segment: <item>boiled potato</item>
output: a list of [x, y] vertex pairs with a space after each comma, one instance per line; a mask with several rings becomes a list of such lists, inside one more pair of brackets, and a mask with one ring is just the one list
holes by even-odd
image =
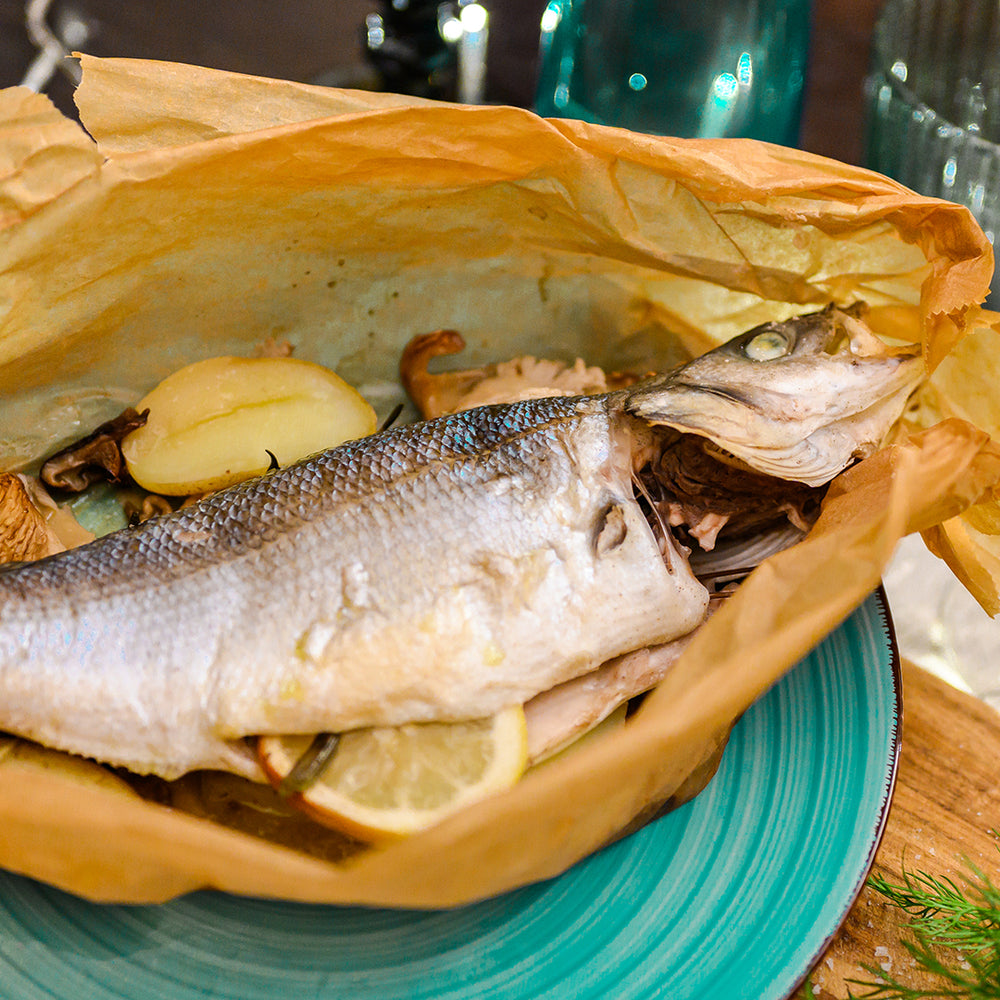
[[327, 368], [295, 359], [219, 357], [194, 363], [167, 377], [138, 404], [137, 409], [150, 411], [146, 425], [128, 434], [121, 444], [129, 473], [139, 485], [154, 493], [178, 496], [213, 491], [266, 471], [271, 463], [270, 451], [281, 467], [321, 450], [374, 432], [376, 420], [374, 410], [360, 394]]

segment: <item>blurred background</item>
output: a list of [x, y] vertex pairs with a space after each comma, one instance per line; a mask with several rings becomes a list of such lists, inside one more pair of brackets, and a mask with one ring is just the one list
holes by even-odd
[[[378, 90], [477, 103], [501, 103], [635, 127], [634, 120], [614, 121], [613, 109], [640, 115], [643, 107], [689, 104], [692, 134], [741, 134], [778, 141], [853, 164], [866, 163], [866, 109], [876, 96], [891, 113], [912, 99], [917, 56], [889, 57], [878, 87], [866, 82], [880, 0], [703, 0], [695, 4], [658, 0], [234, 0], [0, 0], [0, 87], [25, 83], [48, 94], [60, 109], [73, 116], [74, 61], [63, 58], [65, 51], [175, 61], [320, 85]], [[1000, 670], [995, 657], [1000, 631], [915, 536], [905, 540], [885, 578], [902, 652], [917, 662], [1000, 707]], [[981, 2], [992, 26], [980, 22], [954, 35], [964, 53], [983, 48], [981, 73], [1000, 67], [1000, 21], [995, 0], [884, 0], [900, 9], [904, 31], [885, 24], [883, 38], [910, 38], [917, 5], [929, 16], [910, 52], [949, 38], [947, 3], [957, 3], [961, 16]], [[1000, 147], [982, 142], [983, 87], [971, 80], [972, 105], [978, 117], [948, 132], [925, 104], [904, 108], [902, 131], [886, 130], [884, 147], [905, 162], [928, 163], [927, 143], [942, 135], [973, 140], [991, 170], [1000, 171]], [[898, 173], [893, 174], [924, 193], [959, 197], [961, 149], [949, 144], [926, 187]], [[999, 175], [977, 175], [964, 188], [971, 208], [983, 204], [983, 191], [1000, 193]], [[945, 87], [955, 89], [960, 77], [952, 63], [930, 51], [929, 62]], [[774, 127], [745, 113], [749, 105], [772, 110], [783, 102], [786, 123]], [[676, 80], [702, 72], [697, 94], [675, 89]], [[914, 142], [922, 143], [920, 155], [907, 156]], [[912, 122], [933, 135], [913, 133]]]
[[[441, 36], [440, 25], [461, 14], [459, 3], [388, 0], [213, 0], [41, 0], [0, 0], [0, 87], [23, 83], [30, 72], [64, 113], [73, 114], [71, 76], [54, 65], [65, 60], [42, 55], [47, 42], [101, 56], [124, 56], [186, 62], [244, 73], [326, 85], [375, 89], [457, 99], [457, 53]], [[877, 0], [813, 0], [799, 147], [857, 164], [862, 156], [862, 91]], [[547, 0], [484, 0], [489, 14], [483, 86], [477, 97], [486, 102], [534, 107], [539, 70], [540, 24]], [[633, 3], [612, 4], [617, 17], [627, 17]]]

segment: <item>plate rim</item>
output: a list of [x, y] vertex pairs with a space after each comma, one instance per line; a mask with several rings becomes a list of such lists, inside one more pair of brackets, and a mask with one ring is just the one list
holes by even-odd
[[[777, 1000], [790, 1000], [797, 995], [828, 948], [840, 931], [862, 890], [873, 865], [886, 828], [896, 783], [901, 742], [902, 682], [901, 661], [888, 600], [883, 587], [879, 585], [851, 610], [832, 632], [841, 627], [870, 600], [866, 630], [872, 641], [869, 657], [860, 652], [851, 656], [856, 671], [874, 663], [878, 666], [880, 703], [886, 713], [885, 724], [879, 727], [880, 741], [886, 742], [873, 759], [872, 770], [881, 776], [876, 807], [870, 794], [865, 826], [860, 827], [864, 839], [845, 860], [853, 873], [852, 881], [846, 887], [842, 885], [838, 903], [827, 916], [827, 930], [821, 937], [813, 938], [813, 945], [802, 949], [798, 962], [784, 965], [784, 971], [776, 965], [763, 974], [772, 979], [767, 995]], [[793, 984], [789, 992], [782, 982]], [[796, 964], [801, 971], [795, 972]]]
[[[875, 827], [874, 835], [859, 869], [855, 882], [847, 896], [844, 906], [834, 925], [808, 960], [806, 967], [789, 992], [783, 995], [782, 1000], [794, 1000], [824, 955], [841, 931], [864, 888], [884, 837], [896, 788], [901, 747], [901, 727], [903, 707], [903, 695], [901, 658], [889, 603], [884, 585], [882, 581], [864, 600], [874, 598], [885, 634], [887, 648], [889, 652], [893, 710], [888, 771], [882, 792], [881, 805]], [[851, 612], [851, 615], [866, 602], [862, 601]]]

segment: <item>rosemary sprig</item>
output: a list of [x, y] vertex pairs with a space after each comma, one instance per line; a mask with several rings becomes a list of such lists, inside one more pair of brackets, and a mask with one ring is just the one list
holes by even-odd
[[962, 876], [962, 886], [950, 878], [902, 868], [902, 882], [893, 883], [878, 874], [869, 878], [869, 885], [889, 902], [910, 915], [910, 927], [914, 940], [902, 942], [919, 969], [939, 981], [930, 988], [915, 989], [905, 985], [887, 971], [866, 965], [865, 970], [876, 977], [876, 981], [850, 981], [868, 992], [849, 995], [856, 1000], [919, 1000], [923, 998], [954, 998], [964, 1000], [1000, 1000], [1000, 892], [985, 872], [967, 862], [969, 876]]

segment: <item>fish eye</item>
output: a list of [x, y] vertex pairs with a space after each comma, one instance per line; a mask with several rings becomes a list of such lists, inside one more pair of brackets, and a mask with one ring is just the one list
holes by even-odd
[[765, 330], [751, 338], [744, 346], [744, 354], [752, 361], [760, 362], [774, 360], [787, 354], [791, 346], [789, 338], [778, 330]]

